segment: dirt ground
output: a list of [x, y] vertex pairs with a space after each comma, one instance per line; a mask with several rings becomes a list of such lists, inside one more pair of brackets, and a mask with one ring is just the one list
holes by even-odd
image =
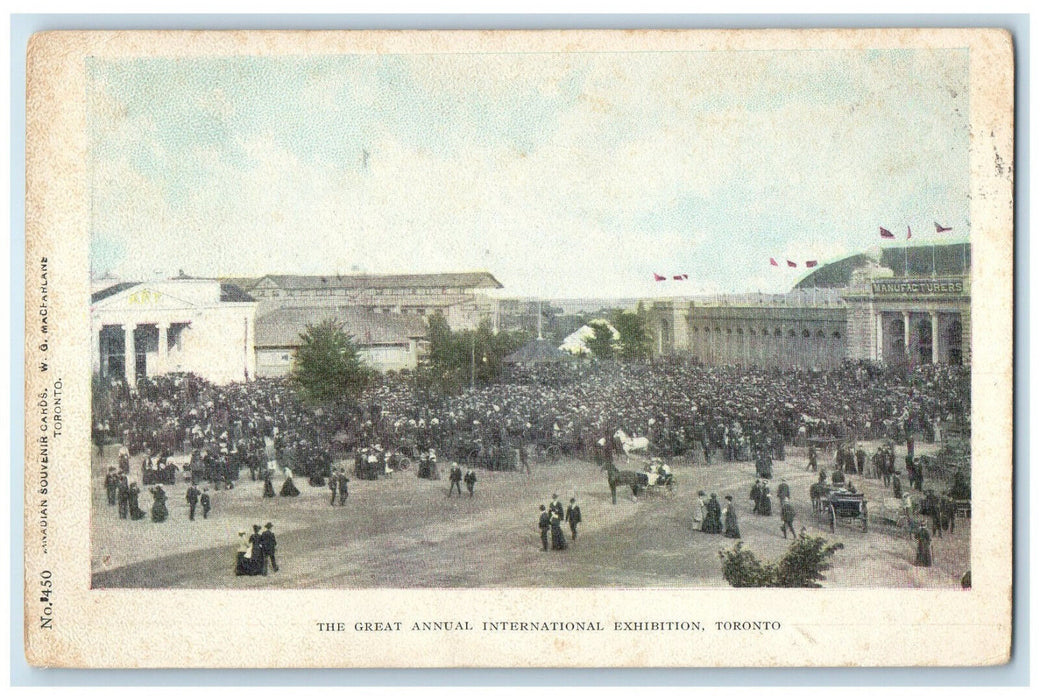
[[[857, 488], [866, 492], [872, 516], [866, 534], [853, 522], [840, 522], [832, 536], [827, 521], [812, 517], [808, 491], [817, 474], [806, 471], [805, 450], [790, 449], [784, 462], [774, 463], [772, 517], [753, 516], [748, 493], [755, 479], [754, 463], [672, 464], [677, 484], [674, 494], [632, 497], [630, 490], [619, 488], [617, 505], [612, 505], [605, 473], [594, 464], [572, 459], [532, 466], [532, 473], [479, 471], [475, 497], [447, 496], [448, 481], [417, 480], [413, 469], [376, 481], [351, 480], [347, 506], [329, 506], [329, 489], [310, 487], [304, 479], [296, 479], [300, 497], [262, 499], [262, 483], [244, 479], [232, 490], [213, 493], [210, 518], [189, 521], [185, 482], [167, 488], [170, 518], [165, 522], [119, 520], [116, 507], [106, 505], [102, 477], [116, 462], [118, 446], [110, 446], [92, 460], [94, 491], [91, 528], [92, 584], [94, 588], [222, 588], [515, 587], [725, 587], [717, 551], [733, 547], [734, 540], [698, 532], [691, 521], [697, 490], [735, 497], [744, 544], [765, 561], [780, 557], [788, 544], [781, 535], [775, 491], [781, 477], [788, 481], [797, 513], [795, 527], [842, 542], [824, 587], [957, 587], [970, 562], [970, 521], [958, 520], [955, 532], [933, 540], [933, 567], [914, 567], [915, 544], [904, 530], [881, 522], [881, 481], [851, 477]], [[537, 525], [539, 504], [547, 504], [554, 492], [565, 503], [576, 496], [584, 514], [577, 538], [566, 551], [542, 552]], [[233, 576], [238, 531], [273, 522], [280, 570], [266, 577]], [[153, 498], [144, 487], [139, 504], [148, 512]], [[133, 457], [132, 477], [140, 483], [140, 455]], [[283, 478], [274, 477], [276, 492]]]

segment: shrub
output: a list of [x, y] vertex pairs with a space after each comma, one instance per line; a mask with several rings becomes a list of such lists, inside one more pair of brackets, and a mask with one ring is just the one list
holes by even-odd
[[751, 551], [743, 547], [743, 542], [738, 542], [732, 550], [720, 550], [719, 554], [724, 578], [732, 587], [821, 587], [818, 582], [825, 579], [823, 572], [831, 568], [830, 559], [837, 550], [843, 548], [842, 542], [829, 544], [825, 538], [807, 535], [803, 530], [777, 563], [764, 563]]

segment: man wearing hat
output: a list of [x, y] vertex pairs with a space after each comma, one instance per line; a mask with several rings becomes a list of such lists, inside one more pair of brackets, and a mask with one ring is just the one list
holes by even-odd
[[187, 490], [186, 495], [186, 500], [189, 506], [189, 520], [194, 520], [196, 509], [199, 499], [201, 493], [197, 487], [192, 483]]
[[344, 506], [349, 493], [348, 488], [348, 484], [350, 480], [346, 475], [345, 470], [341, 469], [338, 475], [339, 505]]
[[450, 481], [448, 497], [452, 495], [453, 490], [457, 490], [460, 497], [461, 495], [461, 491], [462, 471], [457, 462], [452, 462], [450, 473]]
[[110, 467], [104, 481], [108, 505], [116, 505], [116, 500], [119, 484], [119, 478], [116, 473], [116, 468]]
[[576, 540], [578, 524], [582, 521], [582, 516], [580, 507], [577, 503], [575, 498], [572, 497], [566, 511], [565, 520], [569, 525], [572, 535], [572, 540]]
[[787, 539], [787, 531], [790, 530], [792, 537], [796, 536], [793, 527], [793, 523], [795, 516], [795, 511], [793, 506], [790, 502], [789, 496], [780, 498], [781, 504], [780, 512], [782, 524], [781, 522], [782, 533], [785, 539]]
[[262, 560], [262, 571], [263, 575], [267, 575], [267, 559], [270, 558], [271, 566], [274, 572], [278, 572], [279, 568], [275, 560], [276, 539], [272, 529], [274, 524], [267, 522], [264, 531], [260, 534], [259, 541]]
[[549, 547], [549, 531], [551, 523], [551, 518], [550, 514], [546, 509], [546, 505], [540, 505], [539, 507], [540, 513], [538, 525], [540, 531], [540, 535], [543, 551], [548, 551]]
[[204, 488], [200, 496], [200, 503], [202, 507], [202, 511], [203, 519], [207, 519], [211, 508], [211, 501], [208, 492], [208, 488]]

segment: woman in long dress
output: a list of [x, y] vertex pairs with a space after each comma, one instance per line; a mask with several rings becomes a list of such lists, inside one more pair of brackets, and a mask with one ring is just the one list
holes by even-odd
[[245, 531], [238, 531], [240, 540], [236, 554], [235, 576], [250, 575], [249, 563], [252, 557], [252, 547]]
[[151, 510], [151, 517], [152, 521], [157, 523], [164, 522], [167, 518], [169, 514], [166, 504], [167, 498], [165, 491], [161, 486], [157, 486], [151, 490], [153, 497], [153, 504]]
[[552, 542], [552, 549], [557, 550], [564, 550], [568, 547], [561, 525], [561, 520], [559, 514], [554, 511], [551, 517], [550, 523]]
[[727, 495], [725, 498], [726, 502], [725, 521], [725, 529], [724, 534], [726, 537], [739, 539], [741, 538], [735, 505], [732, 496]]
[[706, 496], [705, 492], [702, 490], [698, 492], [694, 505], [693, 522], [694, 529], [698, 529], [703, 522], [705, 516], [706, 506], [705, 500]]
[[139, 520], [144, 518], [145, 513], [140, 507], [139, 500], [140, 490], [135, 481], [130, 485], [128, 493], [129, 512], [131, 520]]
[[271, 479], [271, 471], [269, 470], [265, 470], [263, 480], [264, 480], [263, 493], [263, 498], [273, 498], [276, 496]]
[[706, 513], [702, 525], [702, 532], [709, 534], [718, 534], [722, 532], [721, 515], [721, 509], [716, 494], [712, 493], [708, 501], [706, 508]]
[[928, 567], [932, 567], [931, 536], [926, 526], [922, 526], [914, 533], [917, 540], [917, 550], [915, 562], [915, 566]]
[[299, 496], [300, 492], [293, 482], [293, 472], [287, 467], [285, 470], [286, 477], [280, 490], [280, 495], [284, 497], [294, 497]]
[[758, 514], [764, 516], [771, 516], [772, 509], [771, 504], [771, 500], [769, 487], [767, 485], [763, 485], [761, 489], [758, 504]]

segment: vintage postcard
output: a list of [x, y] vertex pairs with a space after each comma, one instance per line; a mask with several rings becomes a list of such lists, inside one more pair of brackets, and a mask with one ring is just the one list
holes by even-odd
[[877, 30], [417, 32], [54, 32], [34, 36], [28, 51], [25, 454], [25, 652], [31, 664], [62, 667], [431, 667], [974, 666], [1006, 663], [1011, 647], [1013, 67], [1010, 35], [993, 29]]

